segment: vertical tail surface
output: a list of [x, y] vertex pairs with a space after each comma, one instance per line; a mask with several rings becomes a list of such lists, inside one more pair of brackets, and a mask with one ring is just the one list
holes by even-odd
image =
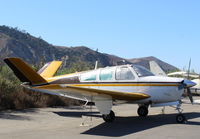
[[5, 61], [4, 62], [13, 70], [14, 74], [18, 77], [21, 82], [28, 82], [32, 85], [35, 85], [44, 84], [48, 82], [42, 77], [27, 64], [19, 58], [7, 58], [3, 60]]
[[37, 73], [41, 75], [42, 77], [47, 78], [52, 77], [56, 72], [62, 63], [62, 61], [53, 61], [51, 62], [50, 62], [44, 65]]
[[155, 75], [160, 76], [168, 76], [166, 74], [161, 68], [155, 61], [150, 61], [149, 63], [150, 69], [150, 71], [154, 73]]

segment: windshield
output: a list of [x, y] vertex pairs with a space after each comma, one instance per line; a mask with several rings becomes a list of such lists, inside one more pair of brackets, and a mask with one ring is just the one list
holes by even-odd
[[154, 76], [154, 74], [147, 69], [141, 66], [137, 65], [133, 65], [132, 67], [139, 77], [150, 76]]

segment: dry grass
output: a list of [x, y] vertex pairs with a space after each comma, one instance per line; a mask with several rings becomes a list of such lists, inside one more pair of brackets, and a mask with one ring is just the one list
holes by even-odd
[[0, 110], [11, 109], [22, 109], [29, 108], [44, 107], [63, 106], [76, 105], [80, 105], [80, 103], [79, 101], [66, 98], [57, 96], [47, 95], [49, 94], [44, 94], [37, 92], [31, 91], [20, 86], [20, 82], [19, 81], [14, 75], [12, 71], [6, 66], [1, 66], [0, 69]]

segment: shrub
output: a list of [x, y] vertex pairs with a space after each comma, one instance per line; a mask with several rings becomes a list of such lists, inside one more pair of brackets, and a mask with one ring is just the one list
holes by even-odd
[[11, 109], [23, 109], [27, 108], [46, 107], [61, 106], [76, 105], [80, 105], [80, 102], [76, 100], [74, 100], [67, 98], [56, 96], [40, 93], [41, 92], [31, 91], [21, 86], [20, 87], [20, 82], [15, 76], [11, 70], [6, 66], [5, 65], [0, 67], [0, 110]]

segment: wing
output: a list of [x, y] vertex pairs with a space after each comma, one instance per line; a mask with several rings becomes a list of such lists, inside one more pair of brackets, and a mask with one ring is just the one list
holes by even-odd
[[63, 93], [61, 94], [65, 95], [65, 93], [67, 97], [71, 95], [68, 94], [71, 94], [74, 98], [73, 93], [76, 94], [84, 96], [100, 96], [104, 95], [106, 96], [110, 96], [114, 99], [121, 100], [135, 100], [133, 101], [149, 98], [150, 96], [148, 95], [143, 93], [127, 92], [116, 91], [108, 90], [96, 89], [92, 88], [78, 87], [70, 85], [65, 85], [53, 84], [49, 84], [51, 85], [46, 85], [34, 87], [32, 88], [40, 91], [45, 90], [47, 94], [49, 90], [50, 95], [51, 94], [52, 94], [51, 92]]

